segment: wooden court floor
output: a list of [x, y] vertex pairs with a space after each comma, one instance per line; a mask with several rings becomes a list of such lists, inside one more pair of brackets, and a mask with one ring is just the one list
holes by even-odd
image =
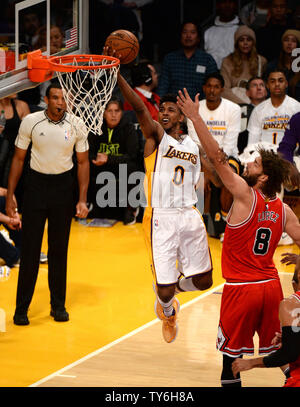
[[[12, 320], [14, 309], [18, 270], [14, 268], [10, 279], [0, 283], [0, 307], [6, 314], [6, 332], [0, 332], [0, 356], [1, 364], [0, 387], [205, 387], [220, 387], [221, 355], [215, 349], [219, 310], [223, 281], [220, 268], [221, 245], [218, 239], [209, 238], [214, 267], [214, 284], [211, 289], [200, 293], [183, 293], [178, 296], [181, 304], [178, 335], [174, 343], [166, 344], [161, 337], [161, 323], [156, 318], [153, 307], [154, 295], [152, 288], [152, 278], [148, 264], [148, 255], [145, 249], [141, 224], [128, 226], [118, 223], [111, 228], [90, 228], [73, 221], [72, 226], [69, 253], [67, 305], [71, 320], [66, 323], [55, 322], [49, 315], [50, 308], [47, 275], [47, 265], [41, 265], [35, 293], [29, 312], [30, 325], [23, 327], [13, 325]], [[242, 374], [244, 387], [280, 387], [283, 383], [282, 373], [277, 369], [258, 369]], [[298, 248], [294, 245], [277, 248], [275, 257], [286, 296], [291, 293], [291, 275], [293, 267], [280, 265], [280, 254], [288, 251], [298, 253]], [[42, 250], [47, 251], [46, 231]]]

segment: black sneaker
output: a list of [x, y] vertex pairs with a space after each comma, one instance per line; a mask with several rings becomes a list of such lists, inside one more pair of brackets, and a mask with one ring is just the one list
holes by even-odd
[[65, 310], [55, 310], [51, 309], [50, 316], [54, 317], [54, 320], [58, 322], [65, 322], [69, 320], [69, 315], [67, 311]]
[[15, 325], [21, 325], [26, 326], [24, 325], [29, 325], [29, 320], [26, 313], [22, 314], [15, 314], [13, 318], [13, 320]]
[[136, 219], [139, 213], [139, 207], [135, 209], [133, 208], [127, 208], [125, 214], [123, 222], [124, 225], [132, 225], [136, 223]]

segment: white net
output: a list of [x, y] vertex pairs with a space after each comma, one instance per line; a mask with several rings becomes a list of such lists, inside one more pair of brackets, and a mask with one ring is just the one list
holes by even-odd
[[[57, 76], [62, 87], [67, 107], [67, 110], [70, 114], [71, 126], [80, 131], [78, 127], [78, 116], [82, 119], [86, 127], [86, 131], [91, 132], [97, 135], [102, 135], [103, 114], [107, 103], [110, 99], [117, 80], [117, 73], [120, 66], [112, 66], [113, 67], [91, 69], [78, 68], [75, 72], [63, 72], [57, 71]], [[104, 59], [100, 61], [95, 61], [91, 55], [88, 61], [83, 62], [74, 55], [74, 59], [70, 65], [75, 66], [94, 66], [111, 65], [111, 61]]]

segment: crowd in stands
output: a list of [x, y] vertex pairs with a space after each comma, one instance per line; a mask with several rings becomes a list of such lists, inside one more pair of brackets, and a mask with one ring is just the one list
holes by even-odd
[[[166, 52], [160, 60], [155, 62], [143, 58], [149, 44], [144, 41], [149, 27], [143, 15], [153, 1], [115, 2], [101, 0], [97, 2], [110, 18], [102, 18], [102, 31], [103, 37], [115, 29], [122, 28], [134, 31], [141, 43], [140, 56], [130, 65], [120, 67], [128, 76], [135, 91], [148, 107], [152, 117], [157, 120], [160, 98], [167, 93], [176, 94], [185, 87], [193, 99], [199, 93], [201, 114], [208, 127], [228, 156], [234, 171], [241, 173], [247, 155], [252, 155], [251, 146], [260, 142], [267, 143], [284, 154], [287, 160], [294, 162], [298, 153], [300, 101], [300, 61], [296, 61], [300, 54], [300, 8], [297, 2], [285, 0], [255, 0], [238, 9], [238, 0], [216, 0], [216, 14], [213, 24], [202, 33], [196, 18], [185, 21], [180, 28], [180, 42], [177, 49]], [[129, 104], [123, 101], [117, 88], [104, 114], [103, 135], [99, 137], [92, 134], [89, 136], [91, 177], [89, 196], [92, 209], [90, 216], [101, 217], [113, 216], [127, 225], [134, 223], [137, 215], [137, 208], [126, 207], [122, 212], [109, 214], [97, 206], [96, 197], [97, 192], [96, 177], [102, 171], [111, 171], [117, 175], [120, 164], [126, 163], [130, 171], [143, 171], [143, 137], [134, 113]], [[0, 141], [0, 187], [6, 189], [7, 177], [20, 122], [28, 113], [44, 109], [43, 100], [45, 84], [0, 101], [0, 107], [5, 110], [6, 126]], [[225, 217], [231, 201], [225, 190], [207, 184], [205, 190], [210, 197], [204, 208], [209, 234], [220, 239], [225, 227]], [[51, 54], [63, 49], [63, 39], [59, 27], [51, 26]], [[187, 123], [187, 132], [199, 143], [191, 124]], [[41, 36], [46, 33], [40, 28], [40, 38], [36, 48], [42, 48], [45, 41]], [[22, 181], [17, 191], [22, 198]], [[5, 224], [5, 218], [0, 218], [0, 222]], [[100, 37], [99, 54], [102, 45]], [[93, 37], [92, 44], [98, 39]]]

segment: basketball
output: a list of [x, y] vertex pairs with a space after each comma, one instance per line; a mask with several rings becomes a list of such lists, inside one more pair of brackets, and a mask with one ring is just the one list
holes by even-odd
[[112, 51], [115, 51], [115, 56], [120, 59], [120, 64], [127, 64], [133, 61], [137, 57], [139, 50], [139, 44], [138, 40], [135, 35], [131, 32], [126, 30], [116, 30], [110, 34], [107, 38], [105, 43], [105, 47], [108, 47], [108, 51], [109, 55], [112, 55]]

